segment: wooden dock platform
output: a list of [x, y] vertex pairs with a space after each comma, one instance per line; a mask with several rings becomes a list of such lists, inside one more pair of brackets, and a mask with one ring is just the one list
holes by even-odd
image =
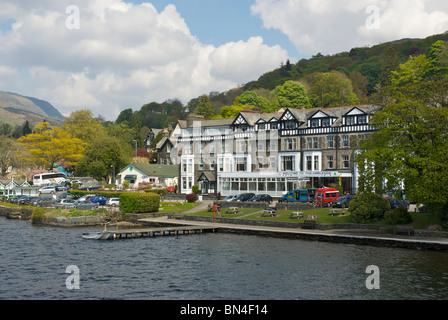
[[155, 228], [133, 229], [113, 230], [109, 230], [105, 231], [112, 234], [112, 238], [117, 239], [136, 238], [147, 237], [164, 236], [175, 235], [201, 234], [207, 232], [214, 232], [219, 227], [197, 226], [183, 226], [181, 227], [171, 227]]

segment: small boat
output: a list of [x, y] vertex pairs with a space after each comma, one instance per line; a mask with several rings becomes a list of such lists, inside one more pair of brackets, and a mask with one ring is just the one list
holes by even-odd
[[87, 233], [83, 233], [82, 237], [83, 239], [100, 240], [107, 240], [113, 237], [113, 233], [111, 232], [85, 232]]

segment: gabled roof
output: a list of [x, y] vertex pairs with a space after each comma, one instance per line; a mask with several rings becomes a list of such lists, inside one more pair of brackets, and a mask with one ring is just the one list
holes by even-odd
[[147, 176], [170, 177], [177, 177], [179, 168], [178, 165], [170, 165], [152, 164], [148, 164], [144, 163], [146, 164], [130, 164], [120, 171], [120, 173], [121, 173], [128, 168], [132, 166], [132, 168], [137, 170], [142, 174]]

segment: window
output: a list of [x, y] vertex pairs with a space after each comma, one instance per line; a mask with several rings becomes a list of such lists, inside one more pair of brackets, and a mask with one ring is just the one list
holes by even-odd
[[334, 169], [334, 157], [332, 156], [327, 156], [327, 169]]
[[307, 156], [306, 159], [306, 170], [311, 171], [312, 169], [312, 156]]
[[350, 163], [349, 156], [342, 156], [342, 161], [343, 169], [349, 169], [350, 167]]
[[203, 159], [201, 159], [199, 165], [199, 170], [202, 170], [200, 171], [204, 170], [204, 163]]
[[296, 127], [296, 123], [293, 121], [286, 121], [284, 125], [284, 128], [287, 129], [295, 129]]
[[353, 116], [348, 116], [350, 117], [346, 117], [346, 119], [345, 124], [348, 125], [355, 125], [355, 121], [356, 123], [355, 119], [357, 119]]
[[313, 147], [314, 149], [318, 149], [318, 137], [313, 137]]
[[243, 172], [247, 171], [247, 165], [246, 158], [244, 157], [238, 157], [236, 158], [235, 159], [235, 171], [239, 172]]
[[307, 139], [307, 146], [310, 151], [312, 148], [312, 139], [313, 138], [309, 137]]
[[325, 127], [329, 127], [331, 125], [330, 118], [323, 118], [322, 121], [322, 126]]
[[319, 170], [319, 166], [320, 168], [319, 164], [320, 160], [319, 162], [319, 156], [314, 156], [314, 169], [315, 171]]
[[289, 138], [284, 140], [284, 150], [295, 150], [296, 148], [296, 139]]
[[334, 136], [327, 136], [327, 148], [332, 149], [334, 148]]
[[367, 116], [365, 115], [360, 115], [362, 116], [358, 116], [358, 124], [367, 124]]
[[261, 130], [265, 130], [265, 124], [264, 123], [262, 124], [258, 124], [258, 129]]
[[270, 127], [272, 128], [270, 129], [278, 129], [278, 123], [274, 122], [275, 123], [271, 123]]
[[293, 156], [282, 156], [281, 159], [282, 171], [294, 171], [295, 169], [295, 157]]
[[319, 119], [312, 119], [311, 122], [311, 126], [312, 128], [319, 127]]
[[342, 135], [343, 148], [349, 148], [350, 144], [349, 146], [349, 137], [348, 135], [344, 135], [343, 137]]
[[211, 142], [210, 145], [210, 154], [214, 154], [215, 152], [215, 142]]
[[210, 170], [213, 171], [215, 170], [215, 163], [213, 159], [210, 164]]

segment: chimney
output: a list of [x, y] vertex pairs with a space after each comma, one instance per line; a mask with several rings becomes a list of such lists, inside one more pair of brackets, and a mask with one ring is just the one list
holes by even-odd
[[204, 119], [204, 117], [200, 115], [193, 114], [189, 114], [187, 117], [187, 127], [193, 127], [193, 123], [196, 121], [203, 121]]

